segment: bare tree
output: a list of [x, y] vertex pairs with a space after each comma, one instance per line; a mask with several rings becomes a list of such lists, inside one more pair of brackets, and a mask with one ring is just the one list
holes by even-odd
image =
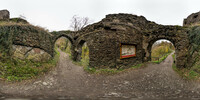
[[74, 31], [78, 31], [82, 29], [88, 25], [90, 20], [89, 19], [88, 17], [80, 17], [76, 15], [75, 14], [72, 18], [71, 22], [70, 27], [73, 28]]

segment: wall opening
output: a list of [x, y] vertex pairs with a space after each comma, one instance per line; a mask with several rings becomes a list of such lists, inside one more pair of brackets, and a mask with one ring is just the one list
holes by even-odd
[[81, 65], [85, 67], [89, 66], [89, 48], [86, 42], [82, 40], [81, 42], [80, 40], [80, 42], [77, 49], [78, 49], [77, 61], [80, 62]]
[[159, 39], [161, 40], [156, 40], [158, 41], [154, 42], [151, 48], [151, 61], [154, 62], [159, 63], [163, 61], [164, 59], [168, 57], [168, 55], [171, 55], [169, 54], [174, 53], [174, 55], [172, 55], [174, 59], [174, 63], [175, 61], [175, 48], [173, 44], [173, 43], [168, 40], [164, 39]]
[[63, 36], [59, 38], [58, 38], [55, 43], [54, 48], [57, 49], [58, 49], [68, 54], [70, 58], [71, 56], [71, 48], [72, 44], [70, 40], [67, 38]]

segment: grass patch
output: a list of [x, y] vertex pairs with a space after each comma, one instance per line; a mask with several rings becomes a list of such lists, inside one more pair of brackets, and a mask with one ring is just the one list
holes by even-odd
[[182, 69], [178, 69], [174, 63], [172, 67], [174, 71], [175, 71], [181, 76], [185, 79], [192, 80], [196, 80], [200, 79], [200, 74], [193, 70], [184, 68]]
[[133, 69], [137, 69], [140, 68], [146, 64], [138, 64], [136, 65], [131, 67], [127, 69], [121, 69], [123, 68], [117, 69], [111, 68], [113, 69], [109, 68], [103, 69], [98, 69], [91, 67], [86, 67], [85, 65], [84, 69], [86, 72], [94, 74], [103, 74], [110, 75], [115, 74], [126, 71]]
[[137, 65], [130, 67], [133, 68], [139, 68], [144, 64], [137, 64]]
[[160, 58], [158, 59], [160, 60], [153, 61], [151, 62], [159, 64], [160, 63], [166, 59], [171, 53], [172, 52], [169, 53], [165, 55]]
[[[194, 67], [193, 67], [189, 69], [186, 68], [180, 69], [177, 68], [175, 63], [173, 63], [172, 67], [174, 71], [175, 71], [181, 76], [185, 79], [192, 80], [196, 80], [200, 79], [200, 73], [198, 73], [196, 72]], [[172, 56], [175, 61], [175, 54], [172, 55]]]
[[54, 58], [51, 60], [50, 61], [41, 63], [42, 62], [32, 62], [28, 60], [21, 60], [17, 59], [7, 58], [3, 60], [1, 58], [0, 63], [0, 78], [1, 78], [8, 81], [21, 81], [27, 79], [36, 78], [38, 76], [47, 72], [56, 65], [57, 62], [59, 58], [59, 53], [56, 49], [56, 54]]
[[172, 54], [173, 60], [175, 60], [175, 54]]

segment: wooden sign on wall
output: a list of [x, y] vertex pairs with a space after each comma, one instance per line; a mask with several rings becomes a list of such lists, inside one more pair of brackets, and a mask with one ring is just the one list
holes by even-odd
[[132, 57], [136, 56], [136, 46], [133, 44], [120, 44], [120, 59]]

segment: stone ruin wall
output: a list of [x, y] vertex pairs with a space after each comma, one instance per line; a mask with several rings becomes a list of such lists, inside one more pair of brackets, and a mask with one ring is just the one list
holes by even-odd
[[[12, 47], [11, 45], [12, 51], [11, 49], [13, 55], [21, 59], [28, 59], [36, 61], [41, 61], [46, 58], [49, 60], [54, 54], [54, 44], [57, 38], [61, 36], [65, 36], [65, 37], [69, 38], [72, 43], [72, 59], [78, 61], [80, 54], [79, 50], [81, 42], [82, 41], [86, 42], [89, 48], [89, 55], [90, 59], [89, 66], [99, 68], [126, 68], [145, 62], [150, 61], [151, 53], [151, 47], [154, 42], [160, 39], [167, 39], [171, 41], [175, 45], [177, 62], [175, 63], [180, 67], [186, 67], [187, 59], [187, 54], [189, 42], [187, 33], [186, 29], [180, 26], [167, 26], [159, 25], [153, 22], [146, 20], [146, 18], [142, 16], [138, 16], [129, 14], [110, 14], [103, 19], [99, 22], [88, 26], [81, 30], [77, 32], [66, 33], [60, 32], [54, 33], [56, 34], [46, 32], [46, 31], [35, 29], [37, 28], [31, 28], [32, 26], [28, 28], [20, 26], [15, 26], [18, 30], [12, 34], [13, 38]], [[120, 59], [120, 43], [130, 44], [134, 44], [136, 47], [136, 56], [134, 57], [124, 59]]]
[[[21, 20], [23, 21], [23, 24], [19, 24], [5, 25], [1, 25], [0, 28], [0, 48], [5, 51], [14, 58], [23, 59], [21, 60], [27, 59], [32, 61], [43, 62], [50, 60], [54, 54], [54, 52], [52, 38], [53, 35], [40, 28], [33, 26], [27, 23], [24, 23], [25, 20]], [[12, 21], [9, 16], [9, 11], [5, 10], [1, 10], [0, 13], [0, 21], [5, 21], [7, 22]]]
[[198, 13], [193, 13], [190, 15], [185, 19], [184, 18], [183, 25], [183, 26], [187, 26], [191, 25], [200, 24], [200, 12], [196, 12]]
[[[90, 67], [105, 68], [126, 68], [145, 62], [150, 61], [151, 55], [151, 47], [154, 42], [160, 39], [167, 39], [171, 41], [171, 42], [175, 44], [177, 57], [178, 61], [177, 60], [177, 65], [181, 67], [185, 67], [186, 65], [185, 66], [187, 59], [187, 47], [189, 44], [189, 42], [186, 31], [180, 26], [167, 26], [159, 25], [153, 22], [146, 20], [143, 16], [139, 16], [127, 14], [110, 14], [112, 15], [107, 15], [106, 18], [102, 19], [103, 20], [99, 22], [87, 27], [79, 32], [77, 33], [80, 35], [78, 39], [86, 41], [90, 50], [89, 54], [90, 58]], [[136, 47], [136, 56], [130, 58], [120, 59], [120, 45], [121, 43], [130, 44], [134, 44]]]

